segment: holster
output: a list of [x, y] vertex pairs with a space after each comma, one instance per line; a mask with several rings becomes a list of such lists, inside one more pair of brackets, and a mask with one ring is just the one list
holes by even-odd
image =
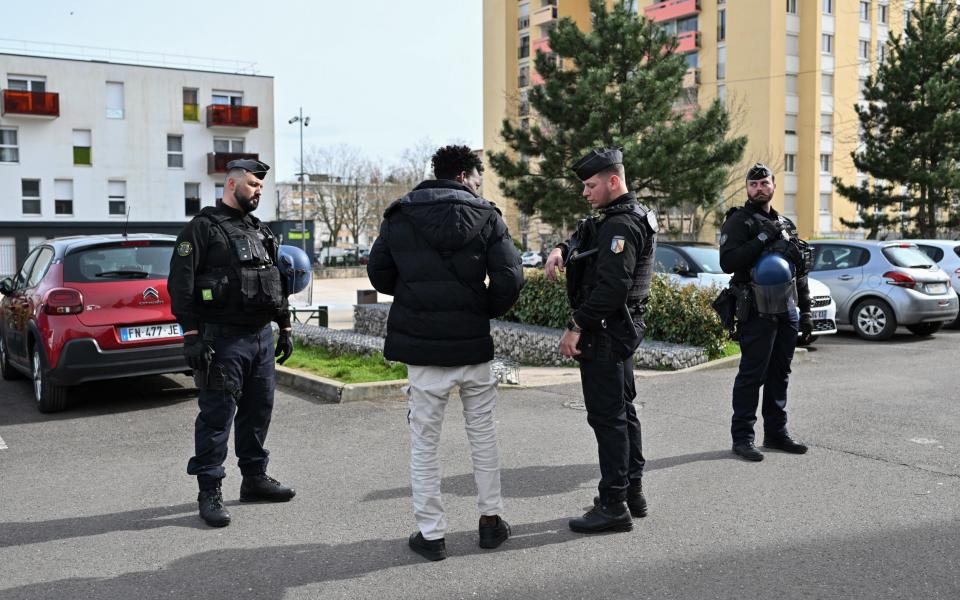
[[749, 319], [753, 305], [753, 298], [752, 291], [749, 285], [735, 286], [731, 285], [730, 289], [732, 290], [736, 298], [736, 318], [738, 322], [743, 322]]
[[729, 288], [724, 288], [713, 302], [711, 306], [717, 314], [721, 323], [726, 330], [731, 333], [734, 331], [735, 326], [737, 299], [735, 293]]

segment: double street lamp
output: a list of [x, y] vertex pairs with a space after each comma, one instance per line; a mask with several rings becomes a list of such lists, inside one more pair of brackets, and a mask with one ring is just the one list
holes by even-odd
[[[303, 127], [308, 126], [310, 121], [310, 116], [304, 117], [300, 106], [298, 115], [288, 120], [288, 124], [299, 123], [300, 141], [300, 171], [299, 175], [300, 187], [300, 196], [302, 248], [307, 253], [307, 248], [306, 244], [307, 238], [307, 230], [305, 224], [305, 203], [304, 180], [305, 175], [304, 171], [303, 150]], [[312, 257], [312, 251], [307, 255]]]

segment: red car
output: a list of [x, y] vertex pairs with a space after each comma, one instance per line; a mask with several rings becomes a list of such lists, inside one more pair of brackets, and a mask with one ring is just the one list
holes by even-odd
[[5, 380], [26, 376], [32, 379], [35, 398], [40, 412], [52, 412], [66, 409], [69, 387], [89, 381], [190, 371], [182, 354], [182, 330], [173, 317], [167, 287], [169, 264], [175, 241], [174, 236], [155, 234], [131, 234], [68, 237], [48, 240], [31, 251], [16, 277], [0, 280], [0, 370]]

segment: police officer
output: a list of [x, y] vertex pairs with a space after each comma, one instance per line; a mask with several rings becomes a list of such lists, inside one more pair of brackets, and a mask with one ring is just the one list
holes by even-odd
[[[749, 461], [763, 461], [763, 454], [754, 444], [754, 427], [761, 385], [763, 389], [764, 447], [795, 454], [804, 454], [808, 448], [788, 434], [786, 409], [788, 380], [799, 331], [808, 339], [812, 334], [813, 327], [810, 298], [806, 274], [808, 260], [804, 253], [806, 245], [798, 239], [793, 222], [777, 213], [770, 204], [776, 188], [774, 174], [764, 165], [757, 163], [746, 174], [748, 200], [744, 206], [730, 210], [722, 228], [720, 242], [720, 265], [725, 272], [732, 273], [731, 288], [737, 295], [741, 360], [733, 391], [733, 413], [731, 430], [734, 453]], [[777, 280], [777, 264], [787, 272]]]
[[[277, 263], [278, 242], [269, 229], [252, 214], [259, 204], [263, 179], [270, 166], [255, 160], [245, 159], [228, 162], [223, 199], [214, 207], [206, 207], [180, 232], [171, 261], [168, 285], [174, 314], [184, 330], [184, 353], [199, 390], [199, 413], [195, 425], [195, 455], [190, 460], [186, 471], [197, 478], [200, 491], [198, 498], [200, 516], [209, 526], [228, 526], [231, 516], [223, 506], [221, 488], [231, 423], [235, 423], [235, 449], [243, 478], [240, 490], [240, 501], [289, 501], [296, 493], [266, 474], [269, 452], [264, 446], [273, 407], [275, 381], [274, 358], [286, 361], [293, 349], [289, 310]], [[280, 336], [274, 348], [271, 320], [279, 323]]]
[[583, 195], [599, 215], [581, 221], [573, 237], [553, 250], [545, 263], [546, 275], [553, 280], [566, 264], [568, 295], [574, 312], [560, 341], [560, 352], [579, 361], [587, 419], [597, 438], [601, 474], [598, 497], [594, 498], [594, 507], [581, 517], [570, 520], [569, 525], [573, 531], [584, 533], [632, 530], [632, 517], [646, 517], [647, 506], [642, 487], [642, 478], [645, 461], [642, 453], [641, 428], [633, 401], [636, 395], [632, 364], [633, 354], [643, 337], [645, 327], [643, 319], [649, 292], [658, 226], [655, 213], [637, 201], [635, 194], [628, 191], [622, 161], [622, 151], [617, 148], [597, 148], [570, 167], [584, 184]]

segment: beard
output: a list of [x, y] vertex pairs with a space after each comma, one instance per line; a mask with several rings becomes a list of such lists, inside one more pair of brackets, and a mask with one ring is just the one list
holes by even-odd
[[748, 194], [749, 201], [758, 204], [765, 204], [769, 202], [772, 198], [772, 194], [767, 194], [759, 193], [751, 198]]
[[245, 197], [239, 193], [235, 193], [235, 198], [239, 206], [244, 212], [248, 214], [256, 210], [259, 204], [259, 198], [252, 196]]

